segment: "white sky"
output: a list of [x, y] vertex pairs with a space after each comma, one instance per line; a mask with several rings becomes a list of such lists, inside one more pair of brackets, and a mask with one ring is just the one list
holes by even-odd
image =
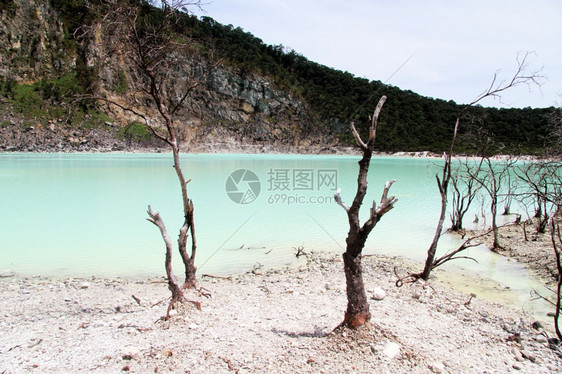
[[485, 106], [514, 107], [545, 107], [562, 105], [562, 0], [418, 0], [203, 0], [205, 14], [223, 24], [239, 27], [270, 44], [288, 47], [315, 62], [373, 80], [385, 81], [411, 56], [410, 60], [386, 83], [427, 96], [464, 103], [471, 101], [489, 86], [494, 74], [499, 70], [499, 78], [510, 79], [517, 65], [517, 52], [534, 51], [530, 59], [530, 70], [541, 70], [547, 79], [541, 88], [521, 86], [504, 93], [501, 102], [491, 99], [480, 103]]

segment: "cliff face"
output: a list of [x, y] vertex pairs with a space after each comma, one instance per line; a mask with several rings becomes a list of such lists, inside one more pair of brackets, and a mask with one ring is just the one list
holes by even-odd
[[[271, 79], [224, 64], [217, 65], [198, 56], [183, 56], [192, 71], [173, 71], [169, 79], [181, 81], [186, 76], [214, 66], [201, 75], [204, 80], [198, 89], [192, 94], [176, 120], [178, 131], [184, 142], [191, 149], [209, 151], [229, 151], [241, 146], [257, 147], [270, 146], [309, 146], [313, 144], [328, 145], [335, 143], [305, 104], [292, 92], [279, 89]], [[9, 0], [8, 4], [0, 7], [0, 79], [25, 84], [36, 82], [42, 79], [54, 79], [76, 68], [76, 63], [79, 58], [77, 50], [81, 51], [83, 64], [94, 73], [98, 92], [122, 103], [138, 102], [135, 85], [140, 79], [138, 73], [132, 70], [119, 53], [111, 53], [105, 42], [108, 38], [100, 27], [88, 38], [76, 43], [65, 39], [65, 26], [60, 16], [49, 1], [33, 0]], [[100, 105], [100, 110], [108, 114], [111, 119], [106, 125], [96, 128], [76, 128], [63, 130], [64, 124], [56, 119], [50, 119], [48, 123], [41, 123], [45, 119], [33, 118], [32, 124], [11, 111], [8, 116], [6, 109], [2, 117], [4, 125], [0, 127], [3, 149], [32, 150], [53, 148], [57, 150], [102, 148], [119, 149], [131, 144], [118, 137], [119, 130], [135, 120], [133, 116], [105, 105]], [[51, 141], [46, 143], [44, 134], [37, 136], [37, 131], [45, 131], [49, 128]], [[146, 103], [146, 112], [157, 117], [156, 113]], [[145, 145], [154, 146], [159, 143], [148, 141]], [[98, 138], [95, 143], [87, 139]]]
[[[207, 77], [205, 88], [196, 95], [194, 103], [201, 111], [192, 107], [190, 121], [200, 124], [196, 126], [198, 137], [206, 137], [207, 143], [221, 141], [221, 138], [230, 139], [243, 144], [268, 143], [298, 146], [305, 146], [311, 143], [309, 137], [314, 134], [323, 138], [320, 134], [310, 131], [310, 125], [317, 122], [304, 103], [290, 92], [277, 89], [273, 83], [265, 77], [249, 74], [243, 74], [227, 67], [221, 67], [211, 72]], [[211, 128], [211, 132], [206, 134], [207, 128]]]
[[34, 82], [44, 77], [59, 74], [72, 67], [74, 60], [73, 53], [65, 49], [65, 38], [63, 24], [58, 13], [54, 10], [49, 1], [29, 0], [6, 0], [1, 7], [0, 18], [0, 77], [22, 83]]

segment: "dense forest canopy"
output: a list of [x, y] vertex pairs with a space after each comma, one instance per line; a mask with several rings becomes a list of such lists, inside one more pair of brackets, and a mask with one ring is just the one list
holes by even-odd
[[[241, 75], [252, 73], [269, 77], [279, 88], [292, 91], [305, 102], [319, 120], [326, 125], [321, 129], [335, 136], [341, 145], [351, 145], [353, 141], [348, 125], [353, 120], [360, 131], [367, 131], [370, 116], [378, 98], [384, 94], [388, 97], [384, 115], [380, 120], [377, 147], [379, 151], [444, 151], [449, 145], [456, 117], [462, 106], [452, 101], [428, 98], [378, 81], [372, 81], [313, 62], [296, 52], [280, 45], [267, 45], [262, 40], [238, 27], [222, 24], [209, 17], [201, 17], [185, 14], [175, 31], [192, 37], [202, 55], [221, 61], [236, 68]], [[503, 152], [540, 153], [544, 146], [549, 127], [549, 116], [555, 108], [520, 108], [504, 109], [476, 107], [470, 110], [460, 127], [461, 136], [475, 126], [481, 126], [496, 140], [504, 145]], [[76, 86], [73, 91], [86, 91], [94, 87], [98, 78], [92, 68], [87, 68], [74, 33], [83, 25], [99, 20], [100, 16], [93, 13], [85, 0], [50, 0], [64, 22], [66, 47], [79, 55], [73, 70]], [[17, 88], [13, 82], [2, 81], [1, 93], [14, 99]], [[148, 2], [141, 0], [144, 4], [142, 17], [149, 17], [160, 10], [151, 6]], [[0, 9], [3, 13], [11, 11], [15, 0], [8, 0]], [[460, 141], [457, 148], [458, 152], [471, 152], [470, 146]], [[58, 82], [59, 77], [44, 77], [45, 82]], [[33, 86], [38, 97], [44, 84]], [[68, 71], [60, 76], [66, 75], [68, 82]]]

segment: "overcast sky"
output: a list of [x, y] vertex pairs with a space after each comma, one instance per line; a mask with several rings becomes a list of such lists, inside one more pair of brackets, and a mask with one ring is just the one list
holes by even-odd
[[471, 1], [421, 0], [203, 0], [205, 14], [223, 24], [239, 27], [270, 44], [288, 47], [315, 62], [373, 80], [377, 80], [430, 97], [467, 103], [487, 88], [496, 72], [499, 78], [510, 79], [516, 67], [517, 52], [534, 51], [529, 58], [530, 70], [541, 69], [547, 79], [540, 89], [524, 87], [513, 89], [503, 95], [502, 103], [490, 99], [481, 103], [485, 106], [514, 107], [545, 107], [562, 105], [562, 1], [558, 0], [475, 0]]

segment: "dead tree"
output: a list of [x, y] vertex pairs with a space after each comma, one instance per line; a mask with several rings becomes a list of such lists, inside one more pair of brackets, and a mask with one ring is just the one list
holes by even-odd
[[[168, 311], [173, 307], [176, 301], [184, 299], [182, 288], [196, 288], [196, 273], [195, 260], [197, 248], [194, 221], [194, 202], [189, 198], [187, 185], [191, 180], [186, 180], [180, 164], [180, 144], [174, 119], [201, 81], [190, 75], [191, 68], [187, 58], [193, 51], [189, 46], [189, 37], [177, 35], [177, 26], [189, 8], [200, 6], [200, 0], [171, 0], [159, 2], [115, 0], [105, 0], [98, 9], [101, 19], [99, 26], [94, 26], [93, 32], [97, 32], [99, 27], [107, 38], [109, 53], [121, 56], [135, 78], [128, 82], [129, 102], [125, 103], [121, 100], [101, 95], [95, 98], [132, 114], [143, 121], [153, 135], [168, 145], [172, 152], [174, 169], [180, 185], [184, 220], [179, 232], [178, 247], [185, 269], [185, 283], [180, 287], [172, 271], [171, 263], [173, 246], [161, 215], [148, 207], [148, 220], [159, 228], [166, 247], [165, 267], [172, 298]], [[181, 71], [181, 77], [173, 76], [177, 71]], [[188, 252], [188, 237], [191, 236], [189, 254]]]
[[560, 173], [561, 164], [558, 158], [549, 157], [544, 159], [526, 163], [518, 166], [514, 170], [523, 187], [523, 191], [517, 195], [518, 199], [524, 204], [535, 206], [535, 212], [533, 218], [537, 218], [536, 231], [535, 236], [541, 233], [545, 233], [553, 212], [560, 211], [562, 183], [562, 176]]
[[547, 139], [550, 144], [546, 144], [545, 151], [542, 159], [531, 162], [527, 162], [517, 166], [514, 170], [519, 181], [522, 182], [523, 191], [516, 196], [524, 206], [535, 206], [535, 211], [532, 217], [536, 219], [536, 231], [535, 236], [546, 231], [552, 212], [560, 209], [560, 204], [562, 185], [562, 176], [560, 173], [560, 163], [562, 159], [562, 109], [557, 108], [550, 118], [550, 130]]
[[[434, 260], [433, 265], [434, 268], [438, 267], [449, 261], [460, 259], [468, 259], [477, 262], [477, 260], [471, 257], [460, 254], [464, 251], [469, 248], [475, 247], [480, 245], [481, 243], [476, 240], [481, 238], [489, 234], [491, 230], [489, 230], [482, 233], [472, 236], [464, 241], [459, 247], [455, 249], [448, 252], [442, 256]], [[418, 274], [409, 274], [403, 277], [399, 276], [397, 267], [395, 267], [394, 272], [397, 278], [395, 285], [400, 288], [405, 282], [415, 282], [420, 278]]]
[[387, 96], [383, 96], [379, 101], [372, 118], [368, 141], [364, 142], [352, 122], [351, 130], [363, 156], [359, 162], [359, 169], [356, 194], [351, 206], [347, 206], [342, 200], [339, 190], [334, 197], [336, 202], [346, 211], [350, 228], [346, 241], [346, 250], [343, 254], [344, 268], [346, 277], [347, 309], [343, 321], [340, 326], [346, 326], [352, 328], [356, 328], [365, 324], [371, 317], [362, 275], [361, 254], [368, 236], [384, 214], [391, 210], [398, 199], [394, 196], [388, 197], [388, 192], [395, 180], [387, 181], [385, 185], [379, 206], [373, 201], [368, 220], [361, 226], [359, 219], [359, 211], [367, 191], [367, 177], [371, 159], [374, 149], [378, 120], [383, 105]]
[[548, 200], [554, 208], [554, 213], [550, 221], [550, 230], [555, 259], [556, 259], [556, 283], [554, 292], [555, 296], [555, 303], [554, 324], [559, 343], [562, 342], [562, 329], [561, 325], [562, 307], [562, 234], [561, 230], [562, 196], [562, 176], [560, 171], [562, 166], [562, 139], [559, 138], [562, 133], [562, 121], [561, 110], [559, 107], [551, 119], [553, 126], [551, 133], [555, 144], [549, 149], [550, 162], [544, 162], [547, 166], [548, 179], [551, 183], [550, 194], [543, 199]]
[[558, 344], [561, 344], [562, 340], [562, 328], [560, 320], [562, 316], [562, 234], [560, 226], [561, 222], [560, 212], [556, 212], [553, 217], [549, 221], [549, 228], [552, 247], [554, 252], [555, 262], [555, 269], [553, 274], [554, 278], [554, 290], [547, 283], [546, 287], [554, 296], [554, 302], [552, 297], [539, 294], [535, 289], [531, 292], [537, 299], [541, 299], [555, 308], [552, 314], [555, 332], [558, 338]]
[[504, 195], [503, 201], [504, 205], [504, 210], [502, 215], [506, 216], [511, 214], [511, 205], [517, 189], [517, 179], [512, 179], [512, 173], [508, 172], [506, 176], [506, 181], [507, 191], [504, 191], [503, 195]]
[[505, 186], [505, 183], [511, 182], [510, 174], [517, 159], [511, 156], [505, 160], [495, 162], [488, 156], [483, 156], [482, 161], [485, 166], [481, 168], [478, 173], [471, 173], [471, 176], [479, 183], [490, 199], [490, 208], [493, 239], [492, 250], [496, 251], [502, 248], [499, 238], [499, 228], [497, 224], [498, 208], [501, 200], [506, 198], [502, 194], [502, 190]]
[[473, 202], [476, 197], [480, 187], [467, 171], [471, 169], [480, 167], [480, 163], [472, 164], [467, 160], [458, 165], [451, 179], [451, 183], [453, 188], [452, 193], [452, 210], [450, 215], [451, 223], [451, 231], [459, 231], [463, 230], [463, 220], [465, 215], [468, 211]]
[[470, 103], [463, 107], [457, 116], [449, 151], [444, 153], [444, 165], [441, 174], [441, 178], [437, 173], [436, 180], [441, 199], [441, 208], [438, 222], [433, 239], [428, 249], [424, 268], [421, 273], [409, 274], [404, 277], [415, 283], [420, 277], [425, 280], [429, 279], [431, 271], [440, 264], [435, 262], [435, 257], [439, 240], [442, 234], [444, 221], [446, 216], [448, 193], [448, 189], [451, 178], [451, 170], [452, 157], [460, 123], [464, 115], [470, 108], [486, 98], [491, 97], [501, 99], [501, 93], [513, 87], [524, 84], [529, 85], [533, 84], [539, 85], [543, 78], [540, 74], [540, 70], [531, 73], [527, 72], [528, 66], [527, 59], [531, 53], [527, 53], [521, 58], [517, 57], [517, 68], [512, 78], [508, 81], [503, 81], [497, 82], [497, 74], [495, 74], [489, 87], [479, 95]]
[[519, 179], [523, 181], [528, 191], [522, 194], [524, 198], [536, 199], [541, 211], [538, 231], [544, 223], [545, 217], [549, 217], [548, 224], [555, 262], [554, 281], [554, 289], [547, 287], [554, 295], [554, 301], [549, 297], [542, 296], [535, 292], [538, 297], [549, 303], [555, 308], [553, 316], [555, 331], [560, 343], [562, 339], [562, 328], [561, 324], [562, 310], [562, 232], [561, 228], [562, 218], [562, 141], [559, 137], [562, 133], [562, 117], [558, 108], [551, 118], [552, 124], [549, 139], [553, 144], [547, 148], [543, 159], [527, 163], [517, 168], [516, 173]]
[[549, 180], [549, 170], [548, 166], [549, 162], [545, 160], [535, 161], [537, 162], [526, 163], [515, 168], [515, 173], [522, 182], [524, 189], [519, 196], [519, 200], [526, 206], [535, 206], [535, 211], [531, 218], [537, 218], [536, 234], [544, 233], [548, 225], [549, 215], [549, 198], [551, 194], [550, 188], [553, 187]]
[[550, 229], [553, 249], [556, 260], [556, 269], [557, 273], [556, 288], [554, 291], [555, 297], [555, 301], [554, 305], [555, 309], [554, 317], [554, 322], [555, 330], [559, 340], [562, 341], [562, 332], [560, 324], [560, 319], [562, 311], [562, 234], [560, 228], [560, 218], [555, 215], [550, 221]]

